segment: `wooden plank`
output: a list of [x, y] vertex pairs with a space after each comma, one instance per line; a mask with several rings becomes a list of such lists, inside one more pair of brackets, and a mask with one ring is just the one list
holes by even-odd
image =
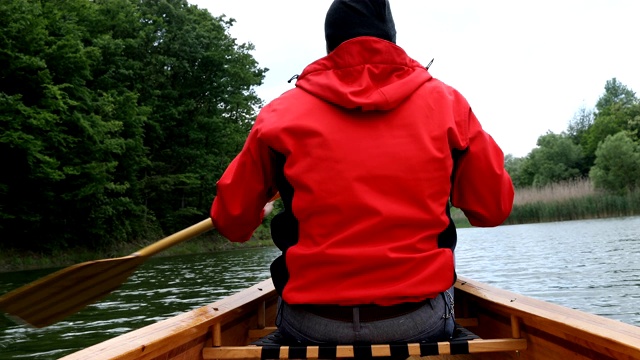
[[458, 324], [461, 326], [466, 328], [471, 327], [477, 327], [478, 325], [478, 319], [476, 318], [456, 318], [455, 320], [457, 324]]
[[469, 352], [472, 353], [492, 352], [515, 351], [521, 351], [527, 349], [527, 340], [523, 339], [483, 339], [481, 340], [473, 340], [469, 341]]
[[[203, 349], [203, 359], [260, 359], [262, 355], [262, 347], [251, 345], [246, 346], [236, 346], [208, 347]], [[495, 352], [525, 350], [528, 342], [524, 339], [493, 339], [489, 340], [477, 339], [468, 342], [469, 350], [470, 353]], [[386, 357], [391, 356], [391, 348], [389, 344], [374, 344], [365, 347], [370, 347], [372, 357]], [[352, 345], [336, 345], [336, 358], [351, 358], [355, 357], [356, 351], [356, 346]], [[452, 345], [448, 342], [438, 342], [437, 345], [439, 354], [447, 355], [452, 353]], [[306, 359], [317, 359], [319, 352], [319, 346], [306, 346]], [[420, 344], [416, 343], [407, 345], [409, 356], [421, 356]], [[280, 359], [288, 359], [290, 346], [280, 346]]]
[[[530, 333], [534, 330], [540, 333], [544, 333], [548, 339], [556, 338], [563, 342], [565, 346], [580, 346], [599, 354], [603, 357], [618, 358], [640, 359], [640, 328], [603, 317], [579, 311], [531, 298], [467, 279], [463, 277], [459, 277], [456, 287], [464, 295], [473, 301], [478, 309], [487, 310], [503, 314], [508, 317], [517, 316], [520, 320], [520, 331]], [[479, 329], [486, 328], [480, 319]], [[488, 337], [487, 334], [481, 332], [477, 335]], [[529, 345], [533, 343], [530, 338]]]
[[250, 329], [248, 332], [248, 336], [250, 340], [251, 342], [252, 340], [250, 339], [256, 340], [264, 337], [272, 333], [278, 329], [275, 327], [266, 327], [262, 329]]

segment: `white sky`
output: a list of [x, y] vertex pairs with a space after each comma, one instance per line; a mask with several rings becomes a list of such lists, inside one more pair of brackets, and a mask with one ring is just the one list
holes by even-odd
[[[591, 109], [603, 93], [606, 81], [614, 77], [640, 96], [640, 0], [545, 0], [531, 1], [483, 0], [428, 1], [422, 0], [390, 0], [397, 31], [397, 44], [405, 49], [409, 55], [425, 65], [434, 57], [430, 71], [432, 75], [457, 89], [466, 97], [486, 131], [491, 134], [506, 154], [523, 157], [536, 147], [537, 138], [549, 131], [559, 133], [567, 129], [568, 123], [582, 106]], [[252, 53], [261, 67], [270, 68], [263, 85], [257, 88], [258, 95], [267, 102], [294, 86], [286, 82], [292, 75], [301, 73], [306, 65], [325, 55], [324, 18], [332, 0], [188, 0], [192, 4], [208, 9], [213, 16], [224, 15], [237, 20], [229, 32], [240, 43], [252, 42], [257, 49]]]

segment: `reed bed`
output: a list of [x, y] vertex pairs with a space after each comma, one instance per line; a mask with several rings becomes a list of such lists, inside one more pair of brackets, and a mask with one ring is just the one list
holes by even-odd
[[[509, 217], [504, 223], [506, 225], [586, 219], [616, 217], [640, 215], [640, 190], [622, 195], [615, 195], [596, 190], [588, 178], [553, 184], [539, 188], [522, 188], [516, 189], [513, 210]], [[458, 209], [452, 209], [452, 218], [459, 228], [469, 227], [470, 225], [463, 213]]]
[[[516, 189], [512, 213], [504, 223], [506, 225], [586, 219], [640, 215], [640, 190], [624, 195], [613, 195], [595, 190], [588, 178], [569, 182], [553, 184], [540, 188], [522, 188]], [[0, 272], [49, 267], [60, 267], [95, 259], [116, 257], [126, 255], [155, 241], [123, 243], [101, 251], [94, 249], [71, 249], [44, 254], [0, 248]], [[263, 225], [255, 232], [252, 240], [244, 244], [230, 243], [214, 232], [189, 241], [167, 250], [161, 255], [166, 256], [216, 251], [250, 247], [272, 246], [268, 226]], [[472, 227], [461, 209], [452, 208], [451, 215], [458, 228]]]
[[527, 204], [540, 202], [545, 203], [552, 203], [565, 200], [588, 197], [596, 195], [597, 193], [589, 179], [577, 179], [577, 180], [555, 183], [542, 187], [517, 188], [515, 192], [514, 206], [518, 206]]

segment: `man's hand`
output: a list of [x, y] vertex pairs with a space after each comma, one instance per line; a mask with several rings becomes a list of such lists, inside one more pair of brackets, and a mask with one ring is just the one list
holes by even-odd
[[263, 217], [267, 217], [273, 210], [274, 206], [274, 201], [270, 201], [272, 202], [268, 202], [264, 207], [264, 212]]

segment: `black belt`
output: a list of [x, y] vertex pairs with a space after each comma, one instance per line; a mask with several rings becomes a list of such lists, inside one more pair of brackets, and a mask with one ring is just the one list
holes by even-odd
[[324, 318], [346, 322], [350, 322], [354, 321], [354, 308], [358, 308], [359, 318], [359, 322], [367, 322], [378, 321], [393, 318], [407, 314], [417, 310], [429, 302], [430, 298], [424, 301], [415, 303], [405, 303], [389, 306], [369, 305], [349, 306], [327, 305], [295, 305], [295, 307], [313, 314]]

